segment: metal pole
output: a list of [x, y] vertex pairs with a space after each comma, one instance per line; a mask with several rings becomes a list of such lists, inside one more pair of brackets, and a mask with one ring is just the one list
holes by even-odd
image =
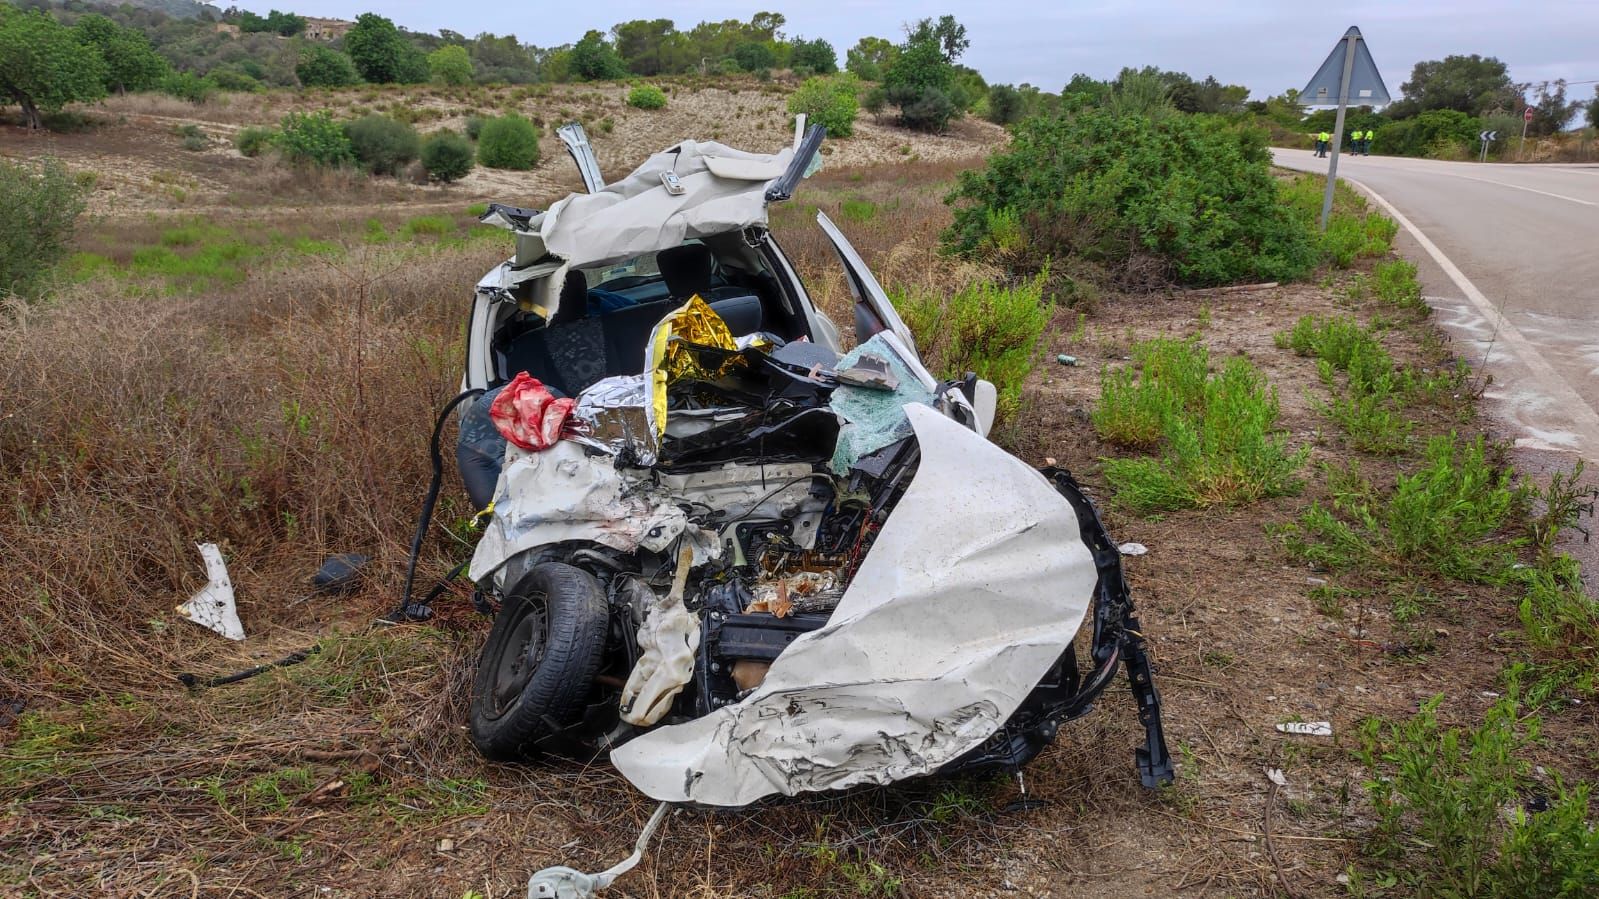
[[1336, 115], [1332, 149], [1319, 228], [1325, 233], [1328, 226], [1334, 198], [1337, 168], [1353, 66], [1355, 58], [1358, 35], [1350, 34], [1346, 36], [1346, 51], [1342, 75], [1338, 109]]

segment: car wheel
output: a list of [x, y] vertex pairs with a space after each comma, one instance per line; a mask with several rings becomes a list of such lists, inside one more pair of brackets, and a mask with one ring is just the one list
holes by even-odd
[[515, 761], [537, 755], [542, 744], [579, 719], [604, 654], [608, 624], [608, 608], [603, 589], [590, 573], [569, 565], [549, 561], [531, 568], [507, 594], [484, 647], [474, 682], [470, 714], [472, 742], [486, 758]]

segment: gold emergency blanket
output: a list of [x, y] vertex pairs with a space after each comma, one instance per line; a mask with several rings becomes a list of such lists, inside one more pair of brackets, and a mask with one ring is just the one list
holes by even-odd
[[682, 307], [666, 316], [655, 326], [646, 354], [645, 369], [651, 391], [652, 423], [657, 436], [663, 435], [666, 427], [668, 385], [686, 377], [710, 379], [723, 375], [732, 367], [743, 362], [737, 357], [730, 357], [714, 370], [705, 369], [692, 347], [708, 347], [736, 352], [737, 344], [725, 322], [696, 294]]

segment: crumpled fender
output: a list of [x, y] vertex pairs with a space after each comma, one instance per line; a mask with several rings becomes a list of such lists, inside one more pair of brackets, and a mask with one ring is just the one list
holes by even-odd
[[612, 763], [638, 788], [657, 800], [724, 806], [746, 805], [765, 796], [878, 784], [931, 773], [983, 742], [1003, 725], [1070, 643], [1085, 617], [1097, 579], [1093, 556], [1080, 537], [1077, 513], [1046, 479], [1023, 462], [923, 404], [905, 407], [923, 454], [917, 474], [889, 518], [826, 627], [797, 638], [773, 664], [764, 680], [746, 699], [693, 721], [654, 729], [611, 752]]

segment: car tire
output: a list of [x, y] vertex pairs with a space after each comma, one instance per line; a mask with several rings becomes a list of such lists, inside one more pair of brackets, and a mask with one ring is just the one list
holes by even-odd
[[592, 574], [564, 563], [547, 562], [534, 566], [508, 591], [485, 644], [474, 680], [470, 714], [471, 741], [484, 756], [496, 760], [519, 760], [534, 757], [559, 736], [561, 730], [579, 720], [603, 659], [608, 629], [608, 607], [604, 591]]

